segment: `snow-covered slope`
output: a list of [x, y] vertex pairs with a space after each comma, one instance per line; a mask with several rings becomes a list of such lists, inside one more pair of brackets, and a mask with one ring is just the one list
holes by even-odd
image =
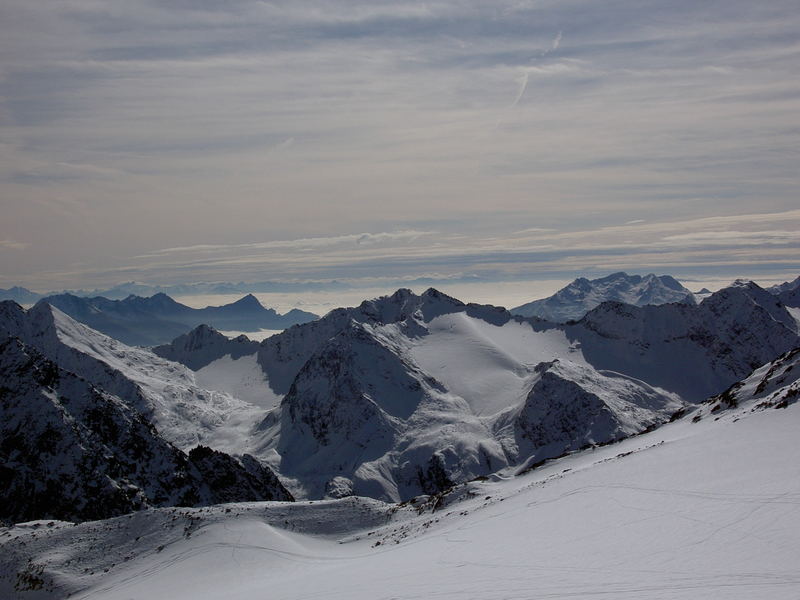
[[535, 368], [536, 378], [522, 405], [514, 408], [495, 423], [508, 454], [531, 464], [581, 448], [613, 442], [661, 425], [685, 406], [677, 395], [669, 395], [644, 383], [614, 372], [598, 372], [586, 366], [557, 359], [551, 362], [541, 363]]
[[747, 378], [734, 384], [724, 392], [707, 400], [695, 418], [699, 419], [716, 413], [721, 410], [735, 409], [743, 406], [755, 411], [771, 408], [786, 408], [800, 400], [800, 346], [757, 369]]
[[130, 347], [89, 328], [47, 304], [40, 304], [26, 312], [13, 302], [2, 302], [0, 306], [0, 335], [16, 337], [62, 368], [80, 376], [99, 389], [116, 396], [150, 420], [165, 439], [184, 450], [202, 443], [223, 450], [235, 453], [246, 451], [248, 432], [261, 417], [261, 409], [223, 392], [205, 390], [196, 384], [194, 373], [180, 364], [162, 359], [146, 349]]
[[0, 371], [3, 375], [0, 391], [0, 519], [16, 522], [45, 518], [80, 520], [106, 518], [153, 506], [190, 506], [214, 504], [228, 500], [292, 499], [274, 475], [250, 456], [239, 459], [218, 452], [214, 472], [207, 468], [204, 453], [196, 449], [188, 456], [164, 440], [143, 416], [120, 399], [96, 388], [85, 380], [61, 368], [16, 338], [8, 338], [0, 344]]
[[606, 301], [616, 301], [637, 306], [654, 305], [677, 302], [695, 303], [692, 293], [671, 276], [650, 274], [644, 276], [634, 275], [619, 272], [597, 279], [578, 278], [567, 286], [548, 298], [537, 300], [511, 309], [512, 314], [528, 317], [538, 317], [552, 322], [561, 323], [580, 319], [589, 311]]
[[[290, 504], [241, 504], [201, 510], [162, 509], [113, 520], [79, 525], [36, 523], [0, 531], [0, 595], [11, 598], [62, 598], [70, 591], [75, 598], [98, 600], [168, 597], [174, 600], [247, 599], [266, 596], [284, 599], [319, 597], [364, 600], [380, 597], [461, 599], [554, 598], [616, 598], [749, 600], [753, 598], [792, 600], [800, 596], [796, 557], [800, 554], [800, 456], [796, 442], [800, 418], [800, 405], [752, 412], [748, 402], [693, 423], [693, 414], [653, 431], [609, 446], [594, 448], [553, 461], [515, 477], [508, 472], [488, 480], [467, 483], [440, 497], [423, 498], [399, 507], [356, 499]], [[38, 589], [37, 596], [13, 590]]]
[[338, 494], [348, 488], [352, 493], [389, 500], [407, 499], [424, 491], [432, 493], [450, 485], [505, 466], [507, 461], [489, 426], [472, 414], [466, 402], [420, 370], [393, 338], [368, 325], [354, 323], [330, 341], [304, 365], [278, 411], [265, 420], [267, 447], [274, 447], [281, 456], [280, 469], [285, 475], [296, 478], [308, 497], [319, 497], [333, 490]]

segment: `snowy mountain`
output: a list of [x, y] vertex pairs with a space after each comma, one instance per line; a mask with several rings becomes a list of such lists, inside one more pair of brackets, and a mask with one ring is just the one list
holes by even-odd
[[14, 302], [0, 302], [0, 337], [15, 337], [60, 367], [84, 379], [97, 388], [119, 398], [154, 424], [159, 433], [182, 450], [187, 450], [199, 444], [206, 444], [218, 449], [243, 452], [240, 438], [246, 438], [247, 432], [260, 417], [260, 409], [220, 391], [211, 391], [197, 386], [193, 372], [180, 364], [165, 360], [144, 349], [127, 346], [74, 320], [49, 304], [39, 304], [26, 311]]
[[796, 346], [799, 340], [796, 322], [789, 312], [770, 294], [752, 282], [740, 281], [711, 295], [699, 305], [677, 304], [638, 307], [617, 303], [605, 303], [589, 313], [578, 323], [565, 326], [568, 336], [580, 343], [582, 354], [595, 368], [622, 372], [677, 393], [687, 400], [697, 402], [717, 393], [748, 374], [755, 367]]
[[491, 478], [468, 482], [436, 496], [422, 496], [400, 506], [361, 498], [291, 503], [246, 503], [199, 509], [160, 509], [109, 520], [77, 524], [41, 521], [0, 529], [0, 595], [11, 599], [76, 597], [103, 600], [168, 597], [174, 600], [247, 599], [267, 595], [287, 600], [320, 596], [364, 600], [387, 595], [406, 598], [435, 596], [449, 600], [471, 597], [495, 600], [536, 595], [549, 598], [627, 597], [660, 600], [697, 597], [732, 600], [759, 598], [790, 600], [800, 595], [796, 564], [800, 549], [797, 431], [800, 421], [798, 403], [781, 410], [754, 410], [750, 400], [696, 422], [694, 413], [650, 432], [607, 446], [590, 448], [543, 464], [534, 470], [508, 469]]
[[782, 284], [774, 286], [768, 289], [769, 292], [777, 296], [779, 301], [786, 306], [796, 308], [800, 308], [800, 276], [791, 282], [786, 282]]
[[129, 296], [122, 300], [110, 300], [104, 297], [84, 298], [69, 294], [50, 296], [39, 301], [52, 305], [73, 318], [129, 345], [151, 346], [168, 342], [203, 323], [222, 330], [258, 331], [262, 329], [283, 329], [295, 324], [308, 322], [317, 318], [314, 314], [294, 309], [281, 316], [275, 310], [264, 308], [254, 296], [248, 295], [233, 303], [224, 306], [196, 309], [180, 304], [165, 294], [160, 293], [151, 297]]
[[800, 344], [796, 322], [774, 296], [750, 282], [739, 282], [698, 304], [670, 304], [641, 307], [606, 301], [576, 323], [562, 325], [515, 316], [501, 308], [464, 303], [431, 289], [420, 295], [404, 289], [353, 308], [337, 309], [317, 321], [293, 327], [258, 344], [241, 337], [232, 341], [205, 325], [156, 350], [161, 358], [144, 349], [130, 348], [80, 324], [45, 303], [27, 312], [12, 304], [5, 307], [7, 329], [54, 361], [147, 415], [166, 439], [185, 451], [201, 443], [221, 451], [252, 454], [279, 472], [294, 495], [311, 498], [338, 497], [354, 494], [395, 501], [433, 493], [512, 465], [532, 464], [584, 447], [617, 441], [664, 423], [687, 402], [698, 402], [727, 388], [759, 365]]
[[465, 304], [432, 289], [418, 296], [406, 289], [349, 309], [337, 309], [316, 322], [294, 327], [259, 344], [231, 341], [204, 328], [156, 351], [193, 367], [204, 385], [243, 397], [270, 410], [250, 451], [272, 463], [297, 495], [314, 498], [352, 493], [396, 501], [490, 473], [507, 465], [538, 461], [587, 445], [608, 443], [663, 423], [687, 401], [696, 402], [721, 391], [766, 361], [800, 343], [793, 318], [770, 294], [751, 283], [741, 282], [712, 296], [700, 306], [685, 304], [637, 307], [613, 302], [604, 303], [578, 322], [563, 326], [517, 317], [498, 307]]
[[693, 304], [694, 300], [692, 293], [669, 275], [657, 276], [653, 274], [642, 276], [619, 272], [594, 280], [579, 278], [550, 297], [534, 301], [511, 309], [512, 314], [528, 317], [537, 317], [556, 323], [578, 320], [591, 310], [606, 301], [616, 301], [637, 306], [652, 305], [681, 302]]
[[785, 282], [781, 284], [775, 285], [767, 289], [771, 294], [778, 295], [782, 293], [800, 288], [800, 277], [798, 277], [790, 282]]
[[541, 363], [534, 369], [539, 374], [521, 406], [513, 408], [498, 424], [508, 436], [504, 441], [509, 447], [508, 454], [533, 463], [579, 449], [620, 440], [662, 424], [685, 406], [676, 395], [672, 397], [639, 381], [614, 372], [599, 372], [578, 364], [557, 359], [551, 362]]
[[204, 506], [226, 501], [287, 500], [291, 497], [272, 472], [251, 457], [236, 458], [216, 452], [214, 468], [209, 469], [201, 447], [192, 450], [188, 456], [162, 438], [146, 418], [119, 398], [97, 388], [84, 379], [62, 368], [16, 338], [7, 338], [0, 345], [0, 370], [3, 374], [0, 403], [0, 519], [16, 522], [46, 518], [77, 521], [107, 518], [154, 506]]

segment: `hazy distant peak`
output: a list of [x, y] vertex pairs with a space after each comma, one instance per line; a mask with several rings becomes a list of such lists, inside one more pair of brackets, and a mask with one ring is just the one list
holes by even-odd
[[659, 276], [652, 273], [642, 276], [617, 272], [601, 278], [590, 280], [582, 277], [576, 279], [552, 296], [525, 304], [511, 309], [512, 314], [528, 317], [537, 317], [556, 322], [564, 322], [578, 319], [597, 306], [606, 301], [617, 301], [639, 306], [677, 302], [694, 302], [691, 292], [672, 277], [668, 275]]
[[231, 305], [241, 308], [251, 308], [249, 307], [260, 309], [264, 308], [258, 299], [252, 294], [248, 294], [236, 301]]

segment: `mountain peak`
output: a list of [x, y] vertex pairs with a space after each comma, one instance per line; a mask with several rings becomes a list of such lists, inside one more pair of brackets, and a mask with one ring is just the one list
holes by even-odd
[[239, 308], [252, 308], [263, 309], [264, 307], [256, 297], [252, 294], [248, 294], [228, 306], [235, 306]]
[[606, 301], [616, 301], [638, 306], [663, 304], [677, 302], [694, 302], [690, 291], [669, 275], [659, 276], [651, 273], [644, 276], [628, 274], [624, 272], [617, 272], [607, 276], [592, 280], [578, 278], [552, 296], [510, 309], [513, 314], [528, 317], [538, 317], [554, 322], [565, 322], [579, 319], [591, 310]]

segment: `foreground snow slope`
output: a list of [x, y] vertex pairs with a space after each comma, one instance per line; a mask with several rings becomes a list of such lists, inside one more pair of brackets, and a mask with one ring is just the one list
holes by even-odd
[[[60, 597], [65, 589], [91, 585], [73, 597], [90, 599], [169, 598], [175, 599], [330, 598], [364, 599], [385, 598], [602, 598], [695, 599], [797, 598], [800, 594], [800, 454], [796, 442], [800, 416], [798, 405], [752, 410], [759, 401], [750, 394], [736, 407], [714, 412], [693, 423], [693, 414], [650, 433], [560, 459], [515, 477], [511, 473], [462, 486], [438, 502], [400, 507], [393, 515], [390, 506], [354, 498], [296, 505], [250, 504], [190, 511], [162, 510], [74, 527], [54, 523], [52, 528], [0, 530], [5, 555], [0, 593], [12, 596], [14, 581], [40, 581], [42, 591], [15, 597]], [[774, 386], [765, 385], [764, 394], [775, 394]], [[782, 375], [789, 362], [772, 371]]]

